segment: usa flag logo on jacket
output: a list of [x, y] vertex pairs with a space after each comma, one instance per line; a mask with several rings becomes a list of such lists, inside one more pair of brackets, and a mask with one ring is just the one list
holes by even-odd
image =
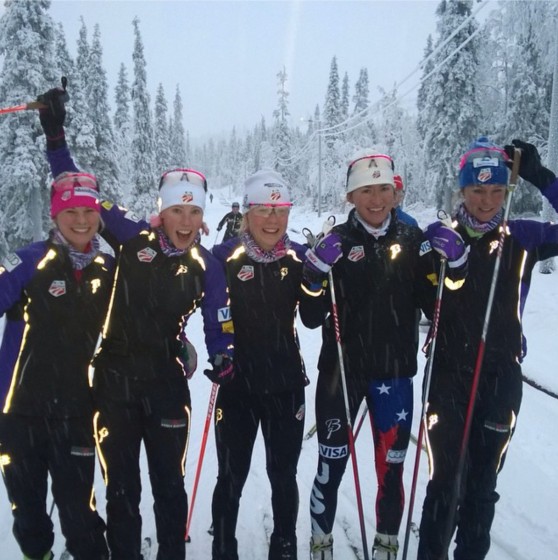
[[244, 265], [240, 270], [237, 275], [237, 276], [242, 282], [250, 280], [254, 278], [254, 267], [249, 265]]
[[59, 297], [65, 294], [66, 292], [66, 285], [64, 280], [54, 280], [51, 284], [48, 291], [51, 295], [55, 297]]

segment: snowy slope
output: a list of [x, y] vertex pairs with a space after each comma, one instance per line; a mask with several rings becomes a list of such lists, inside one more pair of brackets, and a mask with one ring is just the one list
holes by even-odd
[[[487, 559], [558, 560], [558, 532], [555, 528], [558, 515], [558, 478], [556, 474], [558, 443], [553, 432], [558, 422], [558, 402], [524, 384], [524, 399], [516, 433], [511, 445], [506, 464], [499, 480], [500, 499], [493, 528], [493, 545]], [[525, 313], [525, 329], [529, 343], [529, 353], [523, 370], [532, 378], [558, 392], [557, 367], [558, 349], [553, 343], [558, 331], [558, 274], [546, 275], [535, 274], [529, 301]], [[269, 485], [266, 477], [263, 447], [260, 437], [254, 449], [251, 472], [242, 499], [237, 535], [241, 560], [267, 560], [267, 535], [272, 526]], [[191, 440], [187, 464], [186, 489], [191, 492], [210, 392], [210, 384], [201, 371], [206, 358], [201, 327], [201, 318], [198, 313], [190, 322], [188, 332], [199, 353], [199, 370], [191, 382], [193, 409]], [[214, 440], [210, 434], [191, 527], [192, 542], [187, 546], [188, 560], [209, 560], [212, 538], [206, 533], [211, 523], [210, 506], [216, 471]], [[336, 559], [343, 560], [355, 558], [351, 545], [361, 546], [352, 470], [349, 464], [341, 487], [336, 525], [334, 530]], [[310, 524], [308, 511], [309, 497], [317, 461], [317, 442], [315, 437], [304, 442], [299, 465], [300, 510], [298, 523], [299, 559], [307, 559]], [[369, 546], [374, 536], [374, 514], [375, 480], [370, 429], [366, 421], [357, 441], [357, 451]], [[314, 424], [313, 402], [320, 337], [319, 330], [310, 331], [299, 325], [302, 349], [311, 383], [307, 390], [307, 429]], [[0, 484], [0, 560], [9, 560], [22, 557], [11, 532], [11, 513], [4, 487]], [[221, 190], [206, 210], [206, 219], [212, 231], [203, 243], [210, 247], [216, 239], [215, 227], [222, 215], [229, 210], [230, 200], [225, 198], [226, 190]], [[327, 214], [321, 217], [295, 209], [291, 217], [289, 234], [295, 241], [303, 241], [300, 231], [306, 226], [317, 232]], [[144, 499], [142, 503], [144, 534], [156, 541], [147, 468], [143, 463]], [[420, 476], [413, 519], [418, 523], [427, 475], [426, 455], [422, 454]], [[420, 411], [420, 387], [424, 362], [422, 355], [415, 385], [415, 433]], [[406, 461], [406, 488], [410, 486], [416, 449], [411, 448]], [[407, 208], [423, 226], [433, 219], [433, 212]], [[104, 489], [99, 475], [96, 486], [99, 509], [104, 515]], [[63, 539], [57, 526], [56, 554], [62, 551]], [[411, 537], [410, 559], [415, 557], [416, 539]]]

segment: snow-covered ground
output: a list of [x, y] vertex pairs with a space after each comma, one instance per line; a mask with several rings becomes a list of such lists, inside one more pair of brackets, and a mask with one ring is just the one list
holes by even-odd
[[[524, 384], [524, 398], [516, 432], [509, 451], [505, 467], [499, 478], [499, 490], [502, 497], [498, 505], [492, 533], [493, 545], [488, 555], [488, 560], [549, 560], [558, 559], [558, 532], [555, 527], [558, 516], [558, 478], [557, 474], [558, 442], [553, 431], [558, 422], [558, 401]], [[558, 330], [558, 273], [543, 275], [535, 273], [532, 287], [524, 318], [525, 331], [529, 341], [529, 354], [524, 364], [524, 373], [558, 393], [558, 347], [553, 344]], [[272, 526], [269, 485], [266, 474], [263, 446], [260, 437], [254, 449], [251, 472], [242, 499], [237, 532], [240, 558], [244, 560], [267, 560], [266, 533]], [[207, 531], [211, 523], [210, 504], [217, 470], [213, 437], [210, 433], [190, 531], [192, 540], [187, 546], [188, 560], [208, 560], [211, 556], [211, 538]], [[187, 464], [186, 489], [191, 493], [211, 386], [201, 371], [206, 358], [199, 312], [190, 322], [187, 333], [199, 352], [199, 369], [190, 384], [193, 406], [191, 440]], [[350, 463], [341, 487], [335, 530], [335, 557], [339, 560], [356, 558], [350, 544], [361, 547], [359, 523], [355, 504], [353, 475]], [[300, 510], [298, 522], [298, 550], [300, 559], [308, 558], [310, 527], [308, 504], [317, 461], [317, 442], [315, 437], [304, 442], [299, 465]], [[369, 425], [365, 423], [356, 444], [369, 547], [373, 539], [375, 524], [374, 512], [375, 484], [372, 443]], [[315, 423], [313, 402], [317, 373], [316, 366], [321, 341], [319, 329], [311, 331], [299, 325], [301, 345], [311, 383], [307, 389], [307, 430]], [[0, 560], [10, 560], [22, 557], [11, 533], [11, 513], [4, 486], [0, 484]], [[229, 200], [225, 189], [217, 192], [213, 202], [206, 207], [206, 220], [212, 231], [203, 243], [210, 247], [216, 239], [216, 225], [238, 195]], [[295, 208], [291, 214], [289, 234], [293, 240], [303, 242], [301, 229], [306, 226], [317, 233], [328, 213], [320, 217]], [[157, 543], [146, 463], [142, 463], [144, 496], [142, 503], [143, 533]], [[413, 519], [418, 523], [428, 475], [426, 457], [423, 453]], [[420, 416], [420, 390], [424, 360], [421, 354], [419, 369], [415, 384], [416, 395], [414, 433]], [[434, 219], [434, 211], [406, 208], [424, 226]], [[406, 461], [406, 488], [410, 487], [415, 451], [411, 449]], [[97, 476], [96, 489], [100, 513], [104, 515], [104, 490], [101, 478]], [[58, 526], [54, 550], [58, 555], [63, 549], [63, 539]], [[411, 536], [409, 559], [415, 558], [416, 538]], [[402, 543], [404, 528], [399, 536]]]

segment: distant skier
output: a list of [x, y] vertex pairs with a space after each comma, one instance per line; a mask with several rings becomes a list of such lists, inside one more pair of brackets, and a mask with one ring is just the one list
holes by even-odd
[[499, 495], [496, 491], [497, 477], [503, 466], [507, 450], [515, 428], [522, 398], [522, 373], [520, 364], [526, 349], [521, 320], [534, 266], [539, 261], [558, 255], [558, 224], [532, 220], [510, 220], [507, 227], [480, 375], [457, 511], [449, 511], [453, 496], [465, 423], [494, 270], [507, 190], [509, 160], [515, 146], [522, 150], [519, 175], [539, 189], [544, 197], [558, 210], [558, 182], [553, 172], [543, 167], [535, 146], [516, 139], [503, 150], [483, 136], [473, 143], [460, 161], [459, 186], [462, 199], [453, 216], [459, 232], [470, 249], [468, 278], [460, 290], [444, 290], [427, 411], [427, 438], [430, 462], [430, 478], [422, 511], [418, 560], [437, 560], [447, 557], [450, 537], [457, 527], [454, 559], [483, 560], [490, 549], [490, 532]]
[[242, 222], [243, 215], [239, 210], [239, 202], [234, 202], [231, 207], [231, 211], [224, 215], [217, 227], [217, 231], [221, 231], [225, 223], [226, 227], [223, 239], [223, 242], [233, 238], [238, 237], [240, 230]]
[[209, 195], [210, 203], [214, 202], [213, 201], [213, 195], [211, 192]]
[[402, 209], [402, 206], [405, 195], [405, 190], [403, 182], [401, 176], [397, 175], [394, 175], [395, 190], [396, 198], [396, 205], [395, 210], [397, 218], [401, 221], [408, 224], [413, 225], [418, 227], [418, 223], [416, 219]]

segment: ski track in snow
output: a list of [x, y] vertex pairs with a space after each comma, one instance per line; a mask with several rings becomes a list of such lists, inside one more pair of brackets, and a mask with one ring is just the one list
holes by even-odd
[[[524, 384], [524, 398], [517, 426], [499, 482], [498, 490], [502, 497], [498, 504], [492, 532], [493, 544], [486, 560], [558, 560], [558, 532], [555, 528], [558, 515], [558, 477], [556, 473], [558, 446], [554, 432], [558, 419], [558, 401]], [[535, 270], [532, 287], [524, 317], [525, 330], [529, 345], [529, 352], [523, 370], [531, 378], [553, 391], [558, 392], [556, 333], [558, 329], [558, 274], [542, 275]], [[253, 451], [251, 471], [242, 495], [237, 532], [240, 557], [244, 560], [266, 560], [268, 535], [271, 525], [270, 489], [265, 466], [265, 454], [262, 438], [258, 437]], [[198, 352], [198, 370], [190, 383], [193, 407], [190, 445], [187, 461], [185, 485], [190, 497], [196, 468], [211, 386], [202, 372], [207, 357], [204, 344], [201, 315], [198, 311], [189, 321], [188, 333]], [[187, 560], [207, 560], [211, 558], [211, 536], [206, 532], [211, 524], [211, 500], [217, 471], [214, 437], [210, 431], [191, 527], [191, 543], [187, 544]], [[356, 557], [351, 547], [356, 546], [362, 558], [360, 528], [355, 500], [352, 467], [350, 460], [340, 487], [336, 522], [334, 528], [334, 546], [338, 560], [347, 560]], [[303, 443], [298, 469], [300, 505], [297, 527], [299, 560], [308, 558], [310, 532], [309, 499], [317, 462], [317, 440], [315, 436]], [[364, 423], [356, 445], [369, 549], [374, 539], [375, 518], [374, 507], [376, 484], [369, 422]], [[301, 346], [311, 384], [307, 388], [305, 434], [314, 423], [314, 395], [317, 373], [316, 368], [321, 339], [319, 329], [311, 331], [298, 325]], [[11, 512], [4, 485], [0, 483], [0, 560], [12, 560], [22, 557], [11, 531]], [[152, 560], [157, 552], [156, 534], [147, 464], [143, 455], [141, 461], [143, 488], [141, 508], [144, 535], [152, 539]], [[212, 231], [202, 242], [210, 247], [215, 239], [215, 225], [229, 209], [232, 198], [239, 199], [238, 193], [228, 199], [224, 190], [214, 191], [215, 201], [206, 207], [206, 219]], [[308, 227], [315, 232], [320, 231], [327, 212], [321, 217], [295, 209], [291, 215], [289, 235], [297, 242], [305, 241], [296, 232]], [[426, 455], [422, 454], [413, 517], [413, 521], [418, 524], [428, 476]], [[418, 427], [424, 359], [419, 353], [419, 372], [415, 380], [414, 432]], [[408, 500], [413, 469], [415, 449], [412, 445], [406, 459], [404, 481]], [[105, 516], [104, 485], [97, 469], [95, 487], [100, 515]], [[58, 559], [65, 548], [56, 510], [53, 516], [56, 537], [54, 551]], [[436, 217], [433, 211], [407, 207], [423, 227]], [[416, 558], [417, 538], [411, 534], [408, 560]], [[402, 547], [407, 513], [406, 508], [399, 536]], [[4, 320], [0, 319], [0, 335]], [[421, 327], [421, 339], [426, 336]]]

